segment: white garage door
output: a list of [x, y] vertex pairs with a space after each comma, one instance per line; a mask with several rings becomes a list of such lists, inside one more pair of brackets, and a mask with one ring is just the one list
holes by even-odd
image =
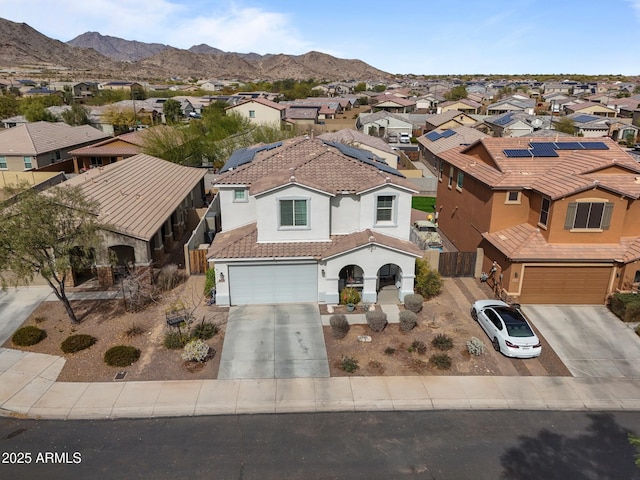
[[230, 305], [284, 303], [317, 302], [318, 293], [317, 286], [317, 264], [280, 264], [276, 265], [242, 266], [229, 266]]

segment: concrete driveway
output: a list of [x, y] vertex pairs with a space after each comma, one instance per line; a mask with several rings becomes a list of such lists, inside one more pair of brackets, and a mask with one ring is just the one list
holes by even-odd
[[523, 311], [531, 321], [540, 331], [570, 371], [574, 377], [617, 377], [640, 378], [640, 338], [635, 333], [604, 306], [583, 305], [577, 306], [565, 305], [561, 306], [545, 305], [524, 305]]
[[288, 304], [286, 305], [257, 305], [234, 307], [230, 309], [224, 340], [218, 377], [220, 379], [329, 377], [329, 369], [320, 315], [317, 304]]
[[20, 326], [52, 291], [49, 287], [21, 287], [17, 288], [10, 288], [6, 290], [0, 290], [0, 346], [13, 335], [13, 334]]

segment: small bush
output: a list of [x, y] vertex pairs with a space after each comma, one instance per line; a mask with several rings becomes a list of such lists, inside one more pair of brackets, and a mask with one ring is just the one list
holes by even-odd
[[418, 258], [420, 259], [416, 259], [416, 288], [417, 292], [427, 298], [433, 297], [439, 294], [443, 286], [443, 281], [440, 275], [436, 270], [432, 270], [426, 260]]
[[136, 337], [145, 333], [145, 329], [134, 322], [125, 332], [125, 336], [128, 338]]
[[48, 319], [46, 317], [42, 316], [38, 316], [34, 318], [34, 322], [37, 324], [39, 324], [44, 322]]
[[417, 324], [417, 315], [413, 311], [407, 310], [402, 310], [399, 315], [399, 319], [400, 329], [403, 331], [409, 331], [413, 329]]
[[179, 270], [177, 264], [167, 264], [161, 269], [156, 278], [156, 286], [163, 291], [167, 291], [171, 290], [183, 282], [186, 278], [185, 274]]
[[132, 346], [118, 345], [120, 346], [115, 346], [106, 351], [104, 355], [104, 362], [110, 366], [119, 367], [123, 367], [131, 365], [139, 359], [140, 355], [140, 350]]
[[212, 288], [216, 287], [215, 274], [215, 269], [211, 268], [206, 271], [205, 278], [204, 292], [202, 293], [206, 296], [209, 296], [211, 292]]
[[370, 371], [378, 375], [382, 375], [385, 371], [386, 369], [384, 365], [378, 361], [374, 360], [373, 360], [368, 363], [368, 367]]
[[423, 307], [423, 303], [424, 299], [422, 295], [418, 294], [410, 294], [405, 296], [404, 301], [404, 305], [406, 310], [410, 311], [416, 314], [420, 312]]
[[476, 337], [472, 337], [469, 341], [466, 342], [467, 350], [470, 354], [477, 356], [483, 355], [486, 351], [486, 347], [483, 341]]
[[208, 340], [214, 336], [219, 332], [219, 326], [211, 322], [207, 322], [203, 321], [194, 326], [191, 333], [191, 338], [194, 339]]
[[374, 310], [372, 311], [367, 311], [365, 315], [367, 323], [370, 329], [376, 332], [380, 332], [383, 331], [387, 324], [387, 314], [382, 311]]
[[450, 336], [444, 334], [437, 334], [433, 339], [431, 343], [433, 347], [437, 349], [443, 351], [450, 350], [454, 347], [453, 340]]
[[61, 346], [61, 350], [65, 353], [74, 353], [88, 348], [95, 344], [97, 340], [96, 338], [90, 335], [82, 334], [78, 334], [76, 335], [72, 335], [68, 337], [62, 342]]
[[188, 361], [193, 361], [202, 362], [206, 360], [208, 353], [209, 355], [210, 347], [201, 339], [194, 339], [185, 345], [182, 355], [183, 360]]
[[166, 332], [163, 342], [164, 347], [168, 349], [173, 350], [180, 349], [184, 347], [188, 340], [188, 336], [186, 334], [176, 331]]
[[333, 338], [341, 339], [345, 337], [350, 330], [350, 326], [347, 319], [345, 315], [341, 314], [335, 314], [330, 317], [330, 324]]
[[410, 369], [418, 373], [423, 373], [426, 369], [428, 364], [422, 360], [421, 360], [417, 358], [412, 358], [409, 364]]
[[46, 336], [46, 332], [38, 327], [32, 326], [26, 326], [19, 329], [13, 334], [12, 339], [13, 344], [20, 346], [31, 346], [36, 344], [43, 340]]
[[411, 353], [415, 352], [421, 355], [422, 355], [426, 354], [427, 350], [427, 346], [426, 345], [423, 341], [419, 340], [414, 340], [408, 350]]
[[386, 349], [385, 347], [384, 354], [387, 355], [391, 356], [394, 355], [396, 353], [396, 349], [393, 347], [387, 347]]
[[448, 354], [444, 353], [434, 354], [429, 358], [429, 364], [441, 370], [447, 370], [451, 368], [452, 364], [452, 359]]
[[352, 287], [347, 287], [342, 290], [340, 298], [341, 300], [341, 304], [356, 304], [360, 302], [361, 298], [360, 294], [358, 290]]
[[611, 298], [609, 307], [613, 313], [625, 322], [640, 322], [640, 295], [627, 293], [616, 293]]
[[359, 369], [359, 364], [357, 360], [351, 357], [343, 357], [340, 366], [340, 368], [344, 371], [348, 373], [352, 373], [358, 369]]

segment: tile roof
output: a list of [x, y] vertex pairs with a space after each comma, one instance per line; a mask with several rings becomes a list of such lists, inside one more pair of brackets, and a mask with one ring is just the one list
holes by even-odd
[[13, 155], [27, 155], [34, 156], [44, 153], [100, 140], [108, 137], [108, 135], [93, 127], [86, 125], [73, 127], [61, 122], [53, 123], [41, 121], [42, 122], [26, 123], [0, 132], [0, 154]]
[[[531, 141], [536, 141], [536, 137], [504, 137], [500, 138], [486, 137], [469, 147], [458, 147], [439, 153], [440, 158], [494, 189], [521, 188], [530, 188], [546, 195], [553, 199], [559, 198], [597, 186], [633, 198], [640, 198], [640, 184], [636, 183], [635, 177], [640, 173], [640, 165], [633, 159], [612, 140], [604, 137], [596, 139], [605, 143], [609, 149], [603, 150], [557, 150], [558, 157], [507, 158], [502, 150], [509, 149], [528, 149]], [[493, 164], [486, 163], [476, 156], [466, 153], [480, 145], [490, 156]], [[566, 141], [575, 142], [580, 139], [559, 136], [549, 140], [560, 144]], [[620, 174], [601, 173], [602, 169], [619, 166]]]
[[104, 140], [97, 143], [69, 151], [70, 154], [76, 156], [117, 156], [121, 155], [132, 156], [142, 152], [143, 141], [141, 136], [141, 132], [131, 132], [122, 135]]
[[295, 182], [332, 194], [339, 194], [343, 192], [357, 193], [387, 184], [415, 191], [413, 184], [403, 177], [382, 172], [377, 168], [345, 155], [336, 148], [325, 144], [322, 140], [301, 137], [283, 143], [283, 145], [269, 150], [256, 153], [253, 160], [212, 180], [214, 185], [250, 185], [250, 194], [255, 195], [289, 183], [293, 175]]
[[[452, 129], [455, 133], [454, 135], [447, 137], [441, 137], [434, 141], [429, 140], [426, 136], [422, 135], [417, 138], [418, 143], [424, 146], [426, 149], [435, 154], [463, 145], [469, 145], [487, 136], [487, 135], [473, 128], [465, 126], [462, 126]], [[442, 129], [437, 129], [436, 132], [441, 133]]]
[[317, 260], [330, 258], [371, 244], [410, 254], [417, 257], [421, 257], [423, 253], [417, 246], [411, 242], [368, 230], [345, 235], [333, 235], [328, 242], [297, 242], [257, 243], [257, 223], [251, 224], [219, 233], [215, 237], [207, 252], [207, 258], [216, 259], [294, 258], [313, 258]]
[[96, 200], [100, 204], [99, 221], [109, 225], [109, 229], [142, 240], [149, 241], [167, 219], [200, 181], [205, 177], [206, 170], [183, 166], [144, 154], [139, 154], [121, 161], [87, 171], [68, 180], [61, 186], [78, 186], [88, 198]]
[[483, 233], [482, 236], [511, 260], [522, 262], [526, 261], [595, 262], [608, 262], [619, 261], [628, 262], [640, 258], [640, 238], [623, 237], [619, 243], [606, 244], [602, 243], [587, 244], [549, 243], [544, 238], [539, 229], [529, 224], [521, 224], [491, 233]]
[[330, 132], [320, 135], [316, 138], [342, 143], [348, 145], [355, 145], [365, 149], [369, 146], [381, 151], [398, 155], [389, 145], [389, 144], [379, 137], [375, 137], [356, 130], [346, 128], [335, 132]]
[[235, 105], [224, 108], [227, 109], [232, 109], [237, 106], [252, 102], [261, 104], [265, 106], [273, 108], [277, 110], [284, 110], [288, 107], [286, 106], [261, 97], [256, 98], [252, 98], [244, 100], [240, 102]]
[[464, 113], [456, 110], [449, 110], [439, 114], [428, 115], [426, 119], [426, 123], [431, 125], [435, 127], [439, 127], [439, 126], [452, 120], [461, 115], [464, 115]]

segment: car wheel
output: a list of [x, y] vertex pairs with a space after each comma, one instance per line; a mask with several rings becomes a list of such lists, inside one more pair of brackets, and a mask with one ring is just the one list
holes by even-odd
[[497, 338], [498, 337], [494, 337], [493, 341], [492, 339], [492, 344], [495, 351], [499, 352], [501, 351], [499, 342]]
[[475, 308], [471, 308], [471, 316], [473, 320], [477, 322], [478, 320], [478, 316], [477, 312]]

